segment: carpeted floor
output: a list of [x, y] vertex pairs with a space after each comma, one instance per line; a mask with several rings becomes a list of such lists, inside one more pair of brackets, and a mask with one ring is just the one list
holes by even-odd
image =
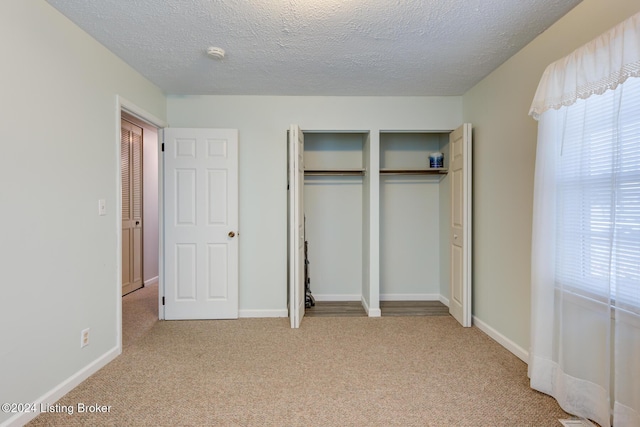
[[[553, 399], [529, 388], [526, 365], [475, 327], [462, 329], [452, 317], [305, 318], [299, 330], [291, 330], [287, 319], [245, 319], [222, 321], [155, 321], [150, 324], [132, 316], [133, 322], [123, 322], [128, 329], [132, 323], [143, 328], [144, 332], [123, 331], [125, 341], [123, 354], [61, 399], [59, 405], [95, 404], [112, 406], [109, 413], [42, 414], [28, 425], [35, 426], [394, 426], [560, 426], [558, 418], [570, 418]], [[157, 312], [157, 294], [146, 288], [133, 294], [141, 313]], [[124, 307], [123, 319], [130, 315], [128, 300]]]
[[127, 294], [123, 297], [122, 304], [122, 323], [123, 345], [123, 351], [147, 334], [158, 320], [158, 308], [159, 304], [158, 297], [158, 286], [157, 283]]

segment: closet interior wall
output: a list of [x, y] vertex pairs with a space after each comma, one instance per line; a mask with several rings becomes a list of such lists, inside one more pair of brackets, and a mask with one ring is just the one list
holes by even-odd
[[[380, 316], [380, 301], [439, 301], [449, 306], [450, 282], [450, 245], [449, 238], [451, 226], [450, 178], [447, 171], [450, 159], [449, 131], [401, 131], [374, 130], [370, 131], [304, 131], [304, 189], [305, 239], [308, 243], [310, 288], [316, 301], [360, 301], [368, 315]], [[429, 163], [429, 154], [441, 152], [444, 157], [442, 168], [434, 169]]]
[[450, 221], [449, 182], [446, 172], [429, 170], [429, 153], [440, 152], [444, 154], [444, 168], [448, 167], [449, 153], [449, 133], [395, 132], [380, 132], [380, 301], [447, 301], [449, 290], [449, 250], [448, 245]]
[[316, 301], [361, 301], [363, 289], [363, 259], [365, 255], [363, 225], [368, 214], [368, 210], [363, 192], [366, 178], [363, 172], [366, 168], [365, 149], [369, 134], [356, 132], [352, 133], [314, 132], [305, 131], [304, 161], [305, 165], [304, 195], [305, 225], [305, 239], [308, 243], [310, 286]]

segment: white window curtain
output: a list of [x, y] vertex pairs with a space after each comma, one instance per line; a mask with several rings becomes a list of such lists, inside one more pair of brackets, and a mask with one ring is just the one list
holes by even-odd
[[532, 318], [529, 372], [532, 388], [553, 396], [567, 412], [593, 420], [603, 426], [640, 426], [640, 14], [636, 14], [606, 33], [546, 68], [529, 113], [539, 121], [535, 179], [532, 248]]

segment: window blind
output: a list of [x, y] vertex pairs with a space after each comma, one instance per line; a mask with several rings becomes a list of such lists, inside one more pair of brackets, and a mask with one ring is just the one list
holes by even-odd
[[629, 78], [625, 83], [600, 95], [595, 95], [585, 100], [579, 99], [574, 105], [556, 111], [564, 116], [565, 130], [562, 136], [557, 177], [557, 235], [556, 282], [558, 286], [598, 300], [613, 301], [616, 305], [640, 314], [640, 78]]

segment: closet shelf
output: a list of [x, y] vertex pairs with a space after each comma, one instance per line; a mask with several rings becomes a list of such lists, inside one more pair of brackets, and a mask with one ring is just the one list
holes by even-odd
[[443, 174], [448, 174], [448, 168], [432, 168], [430, 169], [381, 169], [380, 172], [381, 175], [420, 175]]
[[305, 169], [304, 173], [306, 177], [307, 176], [361, 176], [365, 174], [365, 169]]

